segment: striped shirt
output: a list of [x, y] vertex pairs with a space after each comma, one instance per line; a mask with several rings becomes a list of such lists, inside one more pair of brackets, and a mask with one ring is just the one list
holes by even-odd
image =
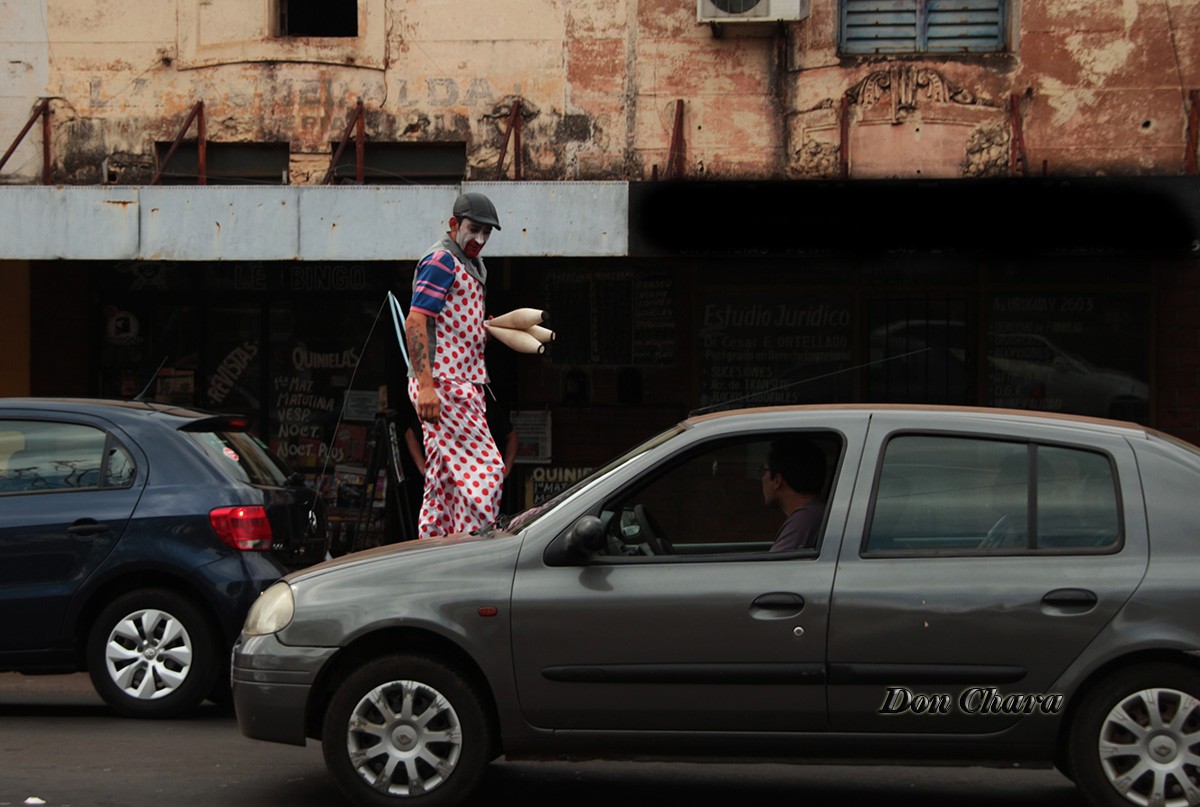
[[424, 257], [418, 265], [413, 286], [412, 309], [432, 317], [438, 316], [444, 307], [456, 274], [455, 260], [449, 252], [444, 250], [437, 250]]

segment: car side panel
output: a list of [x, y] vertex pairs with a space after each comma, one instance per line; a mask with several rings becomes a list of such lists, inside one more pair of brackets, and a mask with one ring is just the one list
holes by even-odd
[[107, 559], [124, 537], [147, 482], [150, 467], [144, 452], [128, 434], [105, 419], [84, 414], [11, 409], [0, 414], [2, 419], [83, 425], [100, 430], [116, 438], [130, 452], [137, 472], [130, 487], [7, 493], [0, 496], [0, 626], [0, 654], [49, 649], [59, 644], [64, 631], [70, 632], [68, 615], [76, 594]]
[[[755, 434], [786, 433], [808, 428], [841, 432], [846, 446], [818, 558], [721, 556], [697, 563], [680, 556], [645, 558], [636, 563], [596, 563], [578, 566], [550, 566], [544, 561], [545, 535], [528, 541], [518, 569], [513, 598], [513, 650], [522, 713], [533, 726], [558, 730], [824, 731], [827, 725], [825, 694], [825, 649], [829, 602], [846, 511], [851, 498], [867, 418], [860, 413], [825, 413], [809, 418], [794, 417], [756, 426]], [[658, 464], [728, 432], [700, 429], [656, 452], [651, 462]], [[767, 600], [780, 597], [800, 598], [803, 605], [791, 611], [760, 607]], [[612, 486], [633, 483], [633, 474]]]
[[1061, 690], [1074, 691], [1091, 676], [1114, 665], [1133, 663], [1170, 652], [1200, 665], [1200, 588], [1197, 584], [1197, 557], [1200, 552], [1200, 520], [1196, 519], [1197, 495], [1200, 490], [1200, 457], [1156, 437], [1131, 440], [1145, 492], [1145, 513], [1152, 544], [1146, 574], [1140, 586], [1116, 617], [1054, 685]]
[[[1001, 438], [1105, 450], [1116, 462], [1123, 508], [1124, 540], [1116, 552], [1065, 554], [962, 554], [955, 556], [868, 557], [861, 554], [874, 473], [886, 440], [898, 431], [915, 428], [929, 433], [930, 423], [896, 414], [874, 419], [865, 454], [859, 495], [849, 522], [833, 598], [829, 651], [831, 727], [836, 731], [917, 732], [983, 734], [1004, 731], [1024, 719], [1053, 723], [1064, 707], [1066, 694], [1052, 689], [1059, 678], [1120, 611], [1146, 573], [1148, 542], [1140, 479], [1132, 450], [1120, 436], [1081, 435], [1052, 425], [1015, 427], [992, 423], [983, 431], [972, 423], [945, 429], [944, 433], [972, 436], [982, 433]], [[1057, 605], [1055, 597], [1073, 593], [1096, 598], [1090, 605]], [[1008, 695], [1029, 695], [1042, 700], [1007, 701]]]

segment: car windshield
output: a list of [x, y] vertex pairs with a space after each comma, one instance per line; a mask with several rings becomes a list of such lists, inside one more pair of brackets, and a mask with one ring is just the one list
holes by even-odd
[[198, 445], [221, 467], [237, 480], [260, 486], [281, 486], [286, 485], [292, 471], [254, 435], [243, 432], [184, 432], [186, 436]]
[[492, 526], [515, 533], [527, 527], [571, 496], [578, 490], [628, 462], [679, 435], [688, 428], [683, 424], [679, 424], [646, 441], [594, 471], [586, 477], [547, 501], [515, 515], [507, 520], [502, 519]]

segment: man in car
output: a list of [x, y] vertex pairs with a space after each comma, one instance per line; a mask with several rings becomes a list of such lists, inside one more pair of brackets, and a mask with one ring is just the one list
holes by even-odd
[[823, 452], [809, 440], [802, 438], [786, 438], [771, 442], [766, 463], [762, 470], [762, 483], [764, 502], [769, 507], [779, 507], [785, 518], [769, 551], [782, 552], [813, 548], [817, 546], [825, 509], [825, 504], [821, 497], [825, 476], [825, 458]]
[[497, 518], [505, 466], [487, 424], [484, 387], [489, 379], [484, 359], [486, 267], [479, 255], [494, 229], [501, 229], [493, 203], [482, 193], [463, 193], [454, 204], [447, 237], [430, 248], [418, 264], [413, 281], [412, 301], [405, 325], [410, 361], [408, 393], [422, 424], [426, 474], [417, 531], [420, 538], [474, 530]]

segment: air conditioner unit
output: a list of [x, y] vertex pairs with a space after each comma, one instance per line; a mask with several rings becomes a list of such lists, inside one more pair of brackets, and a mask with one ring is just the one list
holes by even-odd
[[697, 0], [698, 23], [757, 23], [807, 19], [810, 11], [810, 0]]

